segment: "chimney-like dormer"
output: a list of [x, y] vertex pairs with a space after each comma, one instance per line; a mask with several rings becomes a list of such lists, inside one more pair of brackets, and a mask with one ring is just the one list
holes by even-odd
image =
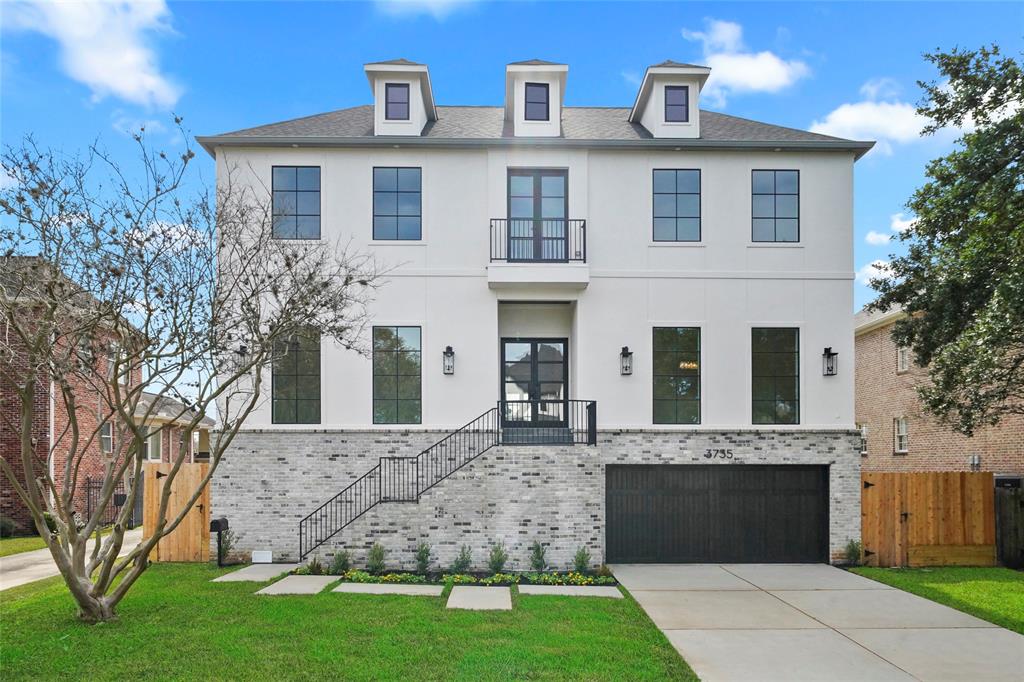
[[700, 119], [699, 101], [700, 91], [712, 70], [704, 66], [667, 61], [647, 68], [628, 121], [644, 126], [656, 138], [700, 138]]
[[374, 110], [374, 135], [417, 136], [421, 135], [427, 123], [437, 118], [427, 66], [404, 59], [365, 64], [364, 69], [373, 92]]
[[517, 137], [557, 137], [561, 135], [561, 113], [568, 69], [567, 65], [535, 59], [507, 64], [506, 73], [505, 119], [512, 124], [513, 135]]

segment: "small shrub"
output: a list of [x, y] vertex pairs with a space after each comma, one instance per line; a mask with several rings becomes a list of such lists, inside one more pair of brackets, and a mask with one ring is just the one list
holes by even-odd
[[233, 549], [235, 541], [235, 536], [234, 531], [228, 530], [221, 533], [220, 541], [218, 545], [219, 554], [218, 559], [219, 563], [224, 564]]
[[418, 544], [415, 556], [417, 571], [420, 575], [425, 575], [429, 572], [431, 555], [431, 546], [427, 543], [422, 541]]
[[605, 564], [601, 564], [598, 569], [596, 575], [602, 577], [614, 577], [609, 567]]
[[488, 559], [488, 567], [493, 574], [500, 574], [503, 570], [508, 559], [508, 555], [503, 542], [493, 545], [490, 551]]
[[316, 556], [308, 562], [307, 567], [310, 575], [324, 575], [324, 566]]
[[459, 553], [453, 562], [450, 570], [452, 574], [464, 574], [470, 569], [472, 561], [471, 552], [470, 548], [466, 545], [463, 545]]
[[377, 578], [369, 573], [355, 569], [351, 569], [343, 575], [344, 580], [356, 583], [373, 583], [377, 582]]
[[392, 573], [379, 576], [378, 581], [382, 583], [413, 584], [421, 584], [427, 581], [425, 576], [412, 573]]
[[477, 578], [471, 575], [461, 574], [446, 574], [442, 576], [442, 582], [449, 584], [474, 584], [478, 582]]
[[540, 585], [577, 585], [581, 586], [596, 585], [615, 585], [617, 581], [612, 576], [602, 576], [588, 575], [577, 572], [560, 573], [551, 572], [549, 573], [532, 573], [521, 576], [522, 582]]
[[294, 575], [310, 575], [310, 569], [308, 565], [303, 565], [293, 570], [292, 573]]
[[56, 521], [50, 512], [43, 512], [44, 521], [47, 527], [51, 534], [56, 534], [58, 530]]
[[343, 575], [350, 570], [350, 553], [346, 550], [339, 550], [333, 556], [329, 571], [330, 575]]
[[516, 574], [496, 573], [494, 575], [484, 578], [479, 581], [480, 584], [489, 586], [492, 585], [505, 585], [518, 584], [520, 581], [520, 576]]
[[386, 551], [380, 543], [375, 543], [371, 548], [368, 554], [367, 563], [367, 569], [371, 574], [380, 575], [384, 573], [386, 569], [385, 562]]
[[863, 550], [862, 543], [859, 541], [851, 539], [848, 542], [845, 548], [845, 560], [848, 565], [855, 566], [860, 565], [862, 560]]
[[591, 561], [591, 555], [585, 546], [581, 546], [574, 555], [573, 563], [575, 572], [582, 574], [589, 573]]
[[16, 524], [14, 520], [6, 516], [0, 516], [0, 537], [6, 538], [12, 536], [16, 528]]
[[547, 567], [546, 551], [544, 547], [539, 541], [535, 541], [531, 546], [530, 561], [531, 569], [536, 572], [543, 572]]

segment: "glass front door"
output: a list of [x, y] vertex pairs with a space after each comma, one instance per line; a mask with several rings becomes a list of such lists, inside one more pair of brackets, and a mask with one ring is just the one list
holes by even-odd
[[566, 426], [568, 388], [567, 339], [502, 339], [503, 419], [506, 425], [519, 426]]
[[508, 174], [508, 261], [548, 261], [563, 262], [568, 260], [567, 219], [567, 169], [509, 169]]

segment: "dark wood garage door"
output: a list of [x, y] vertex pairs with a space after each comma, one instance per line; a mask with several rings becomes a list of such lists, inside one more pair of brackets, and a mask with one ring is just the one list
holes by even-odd
[[606, 551], [608, 563], [761, 562], [766, 563], [821, 562], [828, 560], [828, 470], [826, 466], [784, 465], [610, 465], [606, 467]]

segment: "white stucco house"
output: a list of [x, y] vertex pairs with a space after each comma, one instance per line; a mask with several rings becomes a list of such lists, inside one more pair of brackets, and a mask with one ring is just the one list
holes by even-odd
[[491, 544], [504, 541], [514, 568], [526, 568], [530, 543], [542, 541], [554, 566], [566, 566], [581, 545], [599, 562], [830, 561], [860, 534], [860, 442], [854, 416], [853, 327], [853, 165], [872, 145], [700, 110], [701, 92], [711, 69], [668, 61], [648, 68], [631, 107], [565, 106], [569, 66], [534, 59], [506, 65], [504, 106], [448, 106], [435, 103], [427, 65], [396, 60], [365, 65], [373, 103], [199, 139], [223, 173], [230, 163], [250, 168], [255, 181], [273, 189], [279, 239], [347, 239], [393, 268], [372, 306], [372, 360], [342, 349], [327, 338], [302, 339], [294, 362], [273, 369], [271, 394], [226, 455], [212, 485], [213, 514], [229, 518], [240, 551], [271, 550], [277, 560], [329, 554], [344, 546], [358, 558], [375, 541], [386, 546], [392, 565], [410, 565], [417, 542], [429, 541], [443, 566], [466, 544], [481, 565]]

